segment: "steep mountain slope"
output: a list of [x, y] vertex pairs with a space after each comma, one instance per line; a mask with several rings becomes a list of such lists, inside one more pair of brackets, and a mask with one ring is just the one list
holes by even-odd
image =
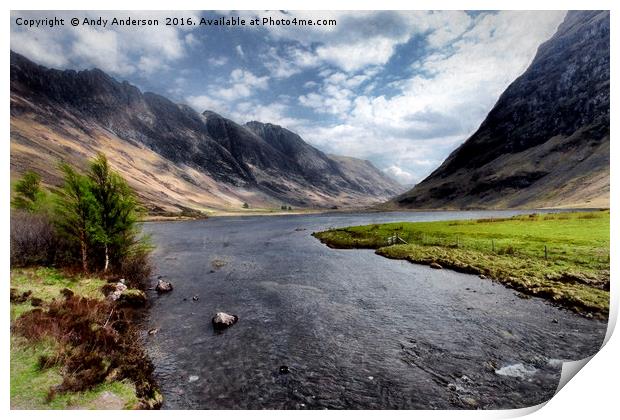
[[427, 178], [411, 190], [392, 200], [389, 205], [410, 208], [483, 208], [556, 206], [561, 207], [609, 207], [609, 138], [610, 134], [609, 95], [610, 32], [609, 11], [579, 11], [569, 12], [553, 37], [540, 46], [533, 61], [527, 70], [506, 89], [477, 131], [447, 158], [445, 162]]
[[100, 150], [108, 155], [114, 167], [126, 176], [152, 210], [173, 211], [187, 207], [198, 209], [238, 209], [246, 201], [254, 207], [278, 207], [282, 204], [306, 207], [363, 206], [386, 199], [400, 192], [398, 184], [377, 171], [369, 182], [360, 183], [360, 174], [353, 172], [306, 143], [297, 135], [280, 127], [267, 124], [272, 132], [287, 133], [277, 142], [266, 132], [257, 132], [258, 122], [243, 126], [209, 111], [199, 114], [188, 106], [176, 104], [161, 96], [151, 93], [145, 93], [126, 82], [121, 83], [99, 70], [74, 71], [47, 69], [11, 52], [11, 173], [16, 175], [30, 168], [38, 169], [49, 183], [59, 183], [56, 167], [59, 159], [82, 163]]

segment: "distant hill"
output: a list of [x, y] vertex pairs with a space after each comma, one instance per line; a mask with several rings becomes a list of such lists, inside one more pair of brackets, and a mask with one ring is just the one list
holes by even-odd
[[523, 207], [609, 207], [610, 123], [610, 23], [608, 11], [571, 11], [552, 38], [540, 46], [530, 67], [506, 89], [477, 131], [448, 157], [438, 169], [411, 190], [391, 200], [386, 207], [411, 208], [500, 208]]
[[34, 63], [21, 55], [11, 52], [11, 173], [14, 178], [29, 168], [40, 172], [47, 183], [56, 184], [60, 183], [57, 162], [65, 160], [81, 164], [100, 151], [106, 153], [114, 167], [126, 177], [152, 212], [177, 212], [187, 208], [202, 210], [211, 209], [239, 209], [246, 201], [253, 207], [279, 207], [284, 204], [299, 207], [358, 207], [384, 201], [405, 189], [368, 163], [350, 158], [330, 157], [305, 142], [297, 134], [276, 125], [253, 122], [241, 125], [210, 111], [199, 114], [188, 106], [177, 104], [154, 93], [144, 93], [127, 82], [119, 82], [99, 69], [79, 71], [49, 69]]

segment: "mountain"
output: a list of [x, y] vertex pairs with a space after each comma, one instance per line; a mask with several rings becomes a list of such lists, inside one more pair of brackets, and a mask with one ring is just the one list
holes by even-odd
[[522, 207], [609, 207], [610, 133], [610, 23], [608, 11], [570, 11], [552, 37], [540, 46], [529, 68], [506, 89], [477, 131], [448, 157], [438, 169], [411, 190], [391, 200], [389, 206], [412, 208], [499, 208]]
[[358, 161], [352, 158], [330, 157], [307, 143], [295, 133], [276, 125], [253, 122], [241, 125], [210, 111], [199, 114], [188, 106], [175, 103], [160, 95], [141, 91], [127, 82], [119, 82], [99, 69], [79, 71], [49, 69], [34, 63], [21, 55], [11, 52], [11, 172], [14, 177], [30, 168], [40, 172], [49, 184], [60, 183], [57, 164], [61, 159], [82, 165], [100, 150], [107, 155], [114, 168], [126, 177], [152, 212], [171, 212], [187, 210], [239, 209], [245, 201], [253, 207], [279, 207], [284, 204], [299, 207], [359, 207], [383, 201], [404, 190], [398, 184], [368, 163], [350, 164]]

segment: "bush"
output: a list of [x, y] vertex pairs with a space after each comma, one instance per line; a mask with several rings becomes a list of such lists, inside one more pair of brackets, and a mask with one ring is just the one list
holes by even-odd
[[123, 255], [119, 262], [119, 266], [117, 271], [117, 275], [125, 279], [127, 283], [128, 287], [144, 290], [149, 286], [149, 278], [152, 272], [153, 268], [150, 258], [151, 247], [143, 238], [140, 243], [133, 246], [130, 251]]
[[61, 260], [71, 260], [71, 246], [58, 234], [52, 221], [48, 214], [44, 213], [33, 213], [23, 210], [14, 210], [11, 212], [10, 235], [10, 260], [12, 266], [53, 265]]

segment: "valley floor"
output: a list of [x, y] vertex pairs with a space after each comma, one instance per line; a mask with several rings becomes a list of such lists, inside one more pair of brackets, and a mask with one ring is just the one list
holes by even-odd
[[547, 299], [554, 303], [590, 317], [606, 318], [609, 310], [610, 222], [609, 210], [599, 211], [525, 215], [504, 219], [376, 224], [328, 230], [313, 235], [332, 248], [375, 248], [377, 254], [394, 259], [402, 259], [436, 268], [446, 268], [495, 280], [522, 293], [521, 297], [537, 296]]

